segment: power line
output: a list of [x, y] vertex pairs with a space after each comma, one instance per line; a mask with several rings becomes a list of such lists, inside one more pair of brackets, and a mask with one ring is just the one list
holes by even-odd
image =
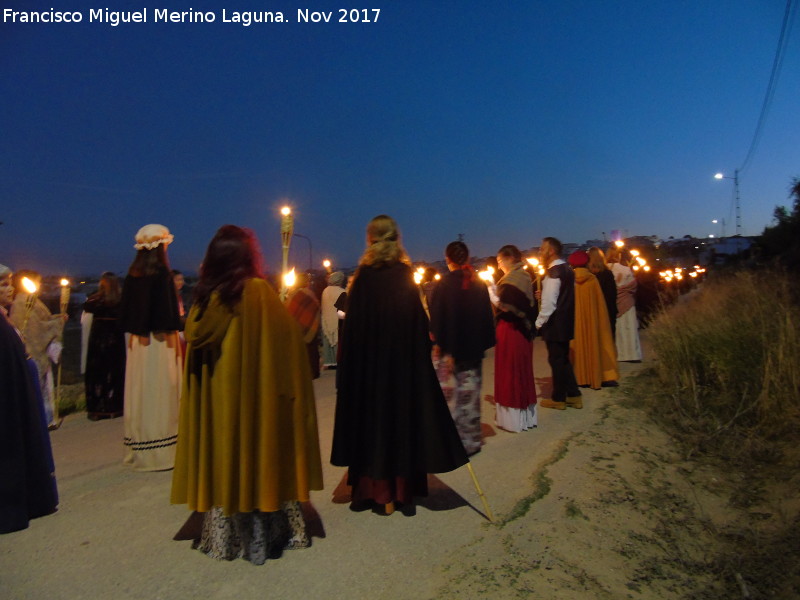
[[794, 0], [787, 0], [781, 31], [765, 96], [755, 131], [751, 143], [744, 161], [738, 170], [741, 173], [745, 168], [754, 154], [760, 140], [764, 124], [771, 105], [785, 54], [786, 45], [787, 46], [793, 20], [793, 14], [797, 6]]

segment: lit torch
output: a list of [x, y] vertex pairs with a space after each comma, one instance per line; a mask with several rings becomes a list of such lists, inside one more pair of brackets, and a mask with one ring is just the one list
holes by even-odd
[[[536, 291], [541, 293], [542, 285], [542, 278], [545, 273], [544, 267], [540, 263], [538, 259], [534, 257], [530, 257], [532, 258], [527, 258], [527, 262], [533, 267], [536, 273]], [[541, 297], [538, 300], [539, 309], [541, 309]]]
[[281, 210], [281, 229], [282, 251], [282, 268], [284, 283], [281, 290], [281, 300], [285, 300], [288, 293], [288, 289], [285, 284], [285, 280], [287, 276], [289, 250], [293, 231], [293, 218], [290, 206], [283, 206]]
[[38, 287], [35, 282], [27, 277], [23, 277], [21, 281], [22, 286], [28, 294], [25, 305], [25, 312], [21, 332], [24, 334], [31, 313], [36, 302]]
[[71, 291], [69, 286], [70, 284], [69, 280], [63, 277], [60, 282], [61, 287], [60, 304], [60, 311], [62, 314], [66, 314], [68, 308], [70, 296]]
[[[59, 356], [58, 366], [56, 388], [56, 395], [54, 405], [54, 419], [56, 423], [55, 428], [59, 428], [62, 422], [59, 418], [59, 409], [61, 398], [61, 385], [63, 360]], [[69, 280], [63, 277], [60, 281], [61, 288], [60, 301], [60, 312], [65, 315], [67, 314], [70, 296]], [[63, 342], [63, 329], [60, 338]]]
[[290, 271], [285, 274], [283, 278], [283, 282], [284, 286], [287, 290], [295, 285], [296, 281], [296, 277], [295, 268], [293, 267]]

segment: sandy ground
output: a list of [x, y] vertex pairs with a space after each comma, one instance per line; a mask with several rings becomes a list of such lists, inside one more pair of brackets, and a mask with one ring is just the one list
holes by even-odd
[[[335, 398], [333, 372], [325, 372], [315, 384], [326, 489], [312, 494], [312, 505], [322, 522], [309, 549], [286, 552], [282, 559], [257, 567], [244, 561], [218, 562], [190, 548], [190, 542], [172, 540], [190, 514], [185, 507], [169, 505], [170, 472], [136, 473], [122, 467], [123, 420], [89, 422], [82, 413], [68, 416], [60, 430], [51, 433], [61, 502], [58, 513], [32, 522], [29, 530], [0, 536], [0, 599], [117, 599], [380, 598], [403, 599], [450, 598], [684, 598], [689, 588], [703, 587], [705, 551], [703, 505], [714, 505], [712, 489], [706, 502], [682, 479], [681, 464], [666, 436], [650, 424], [644, 412], [622, 402], [626, 379], [645, 365], [621, 364], [622, 388], [585, 391], [584, 410], [540, 410], [538, 429], [514, 435], [494, 428], [492, 404], [483, 401], [485, 445], [472, 463], [497, 520], [489, 524], [467, 469], [431, 477], [431, 495], [418, 503], [415, 516], [350, 512], [344, 469], [328, 465]], [[544, 345], [537, 339], [534, 352], [537, 386], [549, 396], [549, 372]], [[491, 394], [493, 371], [491, 354], [484, 362], [484, 394]]]

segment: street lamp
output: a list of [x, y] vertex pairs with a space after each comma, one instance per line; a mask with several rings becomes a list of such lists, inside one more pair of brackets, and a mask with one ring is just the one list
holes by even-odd
[[723, 238], [725, 237], [725, 219], [717, 220], [719, 219], [713, 219], [711, 224], [720, 224], [720, 237]]
[[313, 258], [312, 243], [309, 237], [295, 232], [294, 231], [293, 235], [306, 240], [308, 244], [309, 252], [309, 271], [311, 271], [313, 267]]
[[714, 175], [714, 178], [719, 180], [724, 179], [730, 179], [734, 181], [735, 191], [735, 202], [736, 236], [741, 236], [740, 198], [739, 187], [739, 181], [738, 177], [739, 169], [736, 169], [733, 177], [727, 176], [720, 172]]

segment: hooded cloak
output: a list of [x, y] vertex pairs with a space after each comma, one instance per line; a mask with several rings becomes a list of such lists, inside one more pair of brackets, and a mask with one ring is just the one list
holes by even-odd
[[240, 302], [231, 309], [220, 302], [217, 293], [213, 293], [205, 310], [196, 305], [190, 311], [186, 326], [187, 353], [181, 401], [179, 429], [171, 501], [201, 512], [220, 506], [226, 515], [253, 511], [272, 512], [279, 510], [283, 501], [309, 501], [309, 490], [322, 490], [322, 475], [313, 387], [305, 348], [300, 329], [266, 281], [255, 278], [246, 282]]

